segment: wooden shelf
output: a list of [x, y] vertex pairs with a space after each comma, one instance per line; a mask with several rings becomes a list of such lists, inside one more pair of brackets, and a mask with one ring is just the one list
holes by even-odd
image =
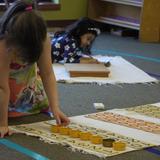
[[136, 19], [128, 18], [120, 16], [110, 16], [108, 17], [101, 17], [100, 16], [99, 21], [114, 25], [125, 27], [137, 30], [141, 29], [140, 28], [140, 22]]
[[117, 3], [119, 4], [130, 5], [138, 7], [142, 7], [143, 5], [143, 1], [141, 0], [101, 0], [103, 1]]
[[89, 0], [88, 11], [88, 17], [97, 21], [100, 22], [113, 25], [132, 29], [140, 31], [139, 32], [139, 39], [143, 42], [160, 42], [160, 25], [159, 21], [160, 17], [159, 11], [160, 7], [160, 0]]

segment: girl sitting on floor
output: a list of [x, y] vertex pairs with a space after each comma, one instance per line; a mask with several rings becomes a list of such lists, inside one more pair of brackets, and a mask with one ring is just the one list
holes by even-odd
[[[0, 22], [0, 74], [1, 72], [0, 81], [0, 138], [3, 138], [6, 134], [10, 135], [12, 132], [8, 126], [8, 117], [26, 116], [27, 115], [35, 114], [46, 111], [50, 108], [53, 113], [58, 125], [65, 125], [69, 124], [69, 118], [60, 110], [57, 90], [56, 81], [52, 68], [51, 57], [50, 59], [51, 48], [50, 39], [47, 34], [47, 30], [46, 25], [44, 21], [40, 15], [34, 10], [32, 4], [28, 4], [27, 2], [18, 0], [14, 2], [6, 11], [1, 17]], [[41, 80], [39, 80], [37, 73], [37, 66], [39, 69]]]
[[91, 52], [90, 50], [92, 43], [95, 39], [100, 33], [100, 29], [96, 27], [93, 21], [87, 18], [81, 18], [81, 19], [77, 21], [68, 27], [63, 31], [55, 33], [54, 37], [53, 37], [51, 42], [52, 48], [51, 54], [52, 58], [52, 62], [61, 63], [98, 63], [98, 61], [90, 56]]

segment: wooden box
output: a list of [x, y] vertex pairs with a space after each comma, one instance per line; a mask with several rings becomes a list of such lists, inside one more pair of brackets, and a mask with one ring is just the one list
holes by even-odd
[[72, 77], [108, 77], [110, 72], [104, 65], [105, 64], [86, 64], [74, 63], [70, 64], [72, 63], [67, 63], [63, 65], [65, 66], [65, 67], [68, 72], [69, 72], [71, 78]]

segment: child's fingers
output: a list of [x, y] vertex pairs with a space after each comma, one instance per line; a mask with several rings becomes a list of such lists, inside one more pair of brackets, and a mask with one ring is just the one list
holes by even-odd
[[8, 127], [6, 126], [2, 127], [0, 127], [0, 137], [3, 138], [9, 131]]
[[55, 117], [56, 119], [56, 121], [57, 125], [61, 125], [61, 121], [59, 117]]
[[61, 122], [61, 125], [65, 126], [69, 125], [70, 121], [68, 120], [63, 120], [65, 121]]
[[67, 117], [66, 119], [64, 118], [65, 119], [61, 118], [63, 119], [57, 118], [56, 117], [56, 121], [57, 125], [67, 126], [70, 122], [70, 121]]
[[9, 136], [17, 132], [14, 132], [16, 131], [11, 130], [9, 130], [8, 134]]
[[4, 133], [1, 133], [0, 136], [0, 138], [3, 138], [4, 137]]
[[13, 134], [14, 133], [16, 133], [12, 130], [8, 129], [9, 130], [2, 130], [0, 133], [0, 138], [4, 138], [5, 136], [9, 136]]
[[8, 135], [8, 132], [1, 132], [1, 138], [3, 138]]

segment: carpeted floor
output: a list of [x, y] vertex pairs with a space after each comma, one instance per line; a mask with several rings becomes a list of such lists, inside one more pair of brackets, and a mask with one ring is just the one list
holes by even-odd
[[[122, 108], [135, 106], [143, 104], [153, 103], [160, 102], [160, 84], [133, 84], [111, 85], [104, 85], [100, 86], [95, 84], [67, 84], [59, 83], [58, 86], [61, 108], [68, 116], [72, 116], [96, 112], [96, 110], [93, 106], [93, 103], [104, 103], [105, 109]], [[150, 57], [145, 59], [141, 59], [133, 56], [122, 56], [127, 60], [146, 72], [152, 73], [156, 75], [160, 75], [160, 62], [155, 62], [148, 58], [160, 59], [160, 44], [151, 44], [141, 43], [137, 40], [132, 38], [125, 38], [113, 36], [104, 33], [97, 38], [93, 46], [93, 50], [94, 49], [104, 50], [104, 55], [107, 51], [116, 51], [117, 54], [122, 52], [127, 54], [138, 55], [145, 57]], [[35, 138], [19, 134], [16, 134], [6, 138], [27, 148], [44, 156], [52, 160], [101, 160], [95, 156], [82, 154], [78, 152], [71, 152], [67, 147], [63, 147], [59, 145], [51, 145], [43, 142]], [[132, 152], [124, 154], [109, 158], [105, 158], [107, 160], [159, 160], [160, 156], [154, 154], [144, 150]], [[29, 157], [12, 149], [10, 149], [0, 144], [0, 160], [15, 160], [19, 159], [28, 160], [33, 159]], [[40, 114], [40, 115], [31, 116], [22, 118], [10, 119], [9, 122], [11, 125], [16, 124], [28, 123], [50, 119], [45, 115]], [[97, 50], [94, 50], [95, 55]], [[157, 148], [160, 150], [160, 147]]]

